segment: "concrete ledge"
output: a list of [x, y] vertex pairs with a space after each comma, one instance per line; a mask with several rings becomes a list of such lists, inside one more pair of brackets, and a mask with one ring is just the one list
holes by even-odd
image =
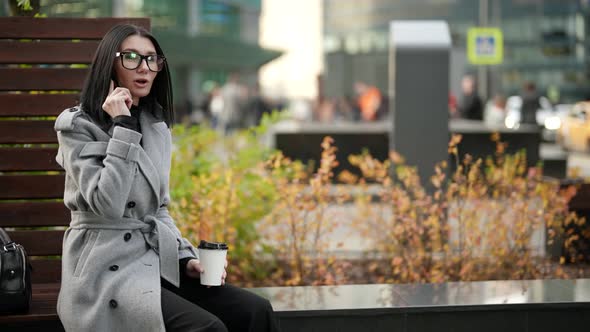
[[436, 284], [394, 285], [379, 284], [373, 285], [359, 285], [255, 288], [253, 291], [270, 299], [279, 317], [284, 332], [298, 331], [437, 331], [548, 331], [586, 329], [590, 323], [590, 279], [572, 280], [489, 281], [481, 282], [463, 282]]

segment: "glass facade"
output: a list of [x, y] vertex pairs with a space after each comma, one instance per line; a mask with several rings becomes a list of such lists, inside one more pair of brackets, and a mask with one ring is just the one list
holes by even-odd
[[210, 0], [205, 0], [201, 2], [200, 17], [200, 32], [208, 34], [212, 34], [235, 37], [240, 35], [240, 13], [239, 6], [230, 3], [226, 3]]
[[478, 68], [469, 64], [466, 59], [466, 42], [467, 30], [471, 27], [487, 25], [501, 28], [504, 36], [504, 63], [487, 67], [487, 98], [498, 92], [507, 95], [516, 94], [525, 81], [534, 81], [542, 92], [551, 87], [559, 87], [561, 102], [569, 102], [590, 97], [589, 80], [590, 63], [587, 55], [589, 43], [587, 36], [590, 13], [589, 1], [583, 0], [399, 0], [369, 0], [360, 2], [352, 0], [324, 0], [324, 46], [325, 74], [324, 86], [327, 96], [351, 95], [354, 80], [363, 80], [375, 85], [383, 91], [387, 91], [387, 62], [389, 22], [393, 20], [446, 20], [449, 24], [453, 43], [451, 73], [451, 86], [458, 86], [457, 78], [467, 72], [478, 72]]
[[125, 1], [125, 10], [129, 16], [146, 16], [151, 18], [152, 29], [187, 31], [188, 18], [187, 1], [172, 1], [150, 0], [144, 0], [142, 1]]
[[41, 0], [40, 5], [40, 12], [50, 17], [104, 17], [112, 15], [112, 1], [91, 0], [87, 1], [83, 1], [69, 0], [65, 1], [49, 0]]

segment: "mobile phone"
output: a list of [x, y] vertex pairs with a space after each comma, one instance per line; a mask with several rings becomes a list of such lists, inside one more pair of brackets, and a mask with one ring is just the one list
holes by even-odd
[[111, 76], [111, 80], [112, 80], [114, 84], [113, 83], [114, 88], [120, 87], [119, 86], [119, 85], [115, 75], [114, 74]]

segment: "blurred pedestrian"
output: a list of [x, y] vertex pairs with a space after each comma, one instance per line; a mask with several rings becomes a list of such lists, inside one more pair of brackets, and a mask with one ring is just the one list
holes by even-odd
[[265, 114], [270, 114], [272, 110], [270, 105], [268, 101], [261, 95], [259, 84], [257, 82], [249, 94], [249, 98], [246, 117], [248, 119], [246, 122], [246, 126], [255, 125], [259, 125], [262, 119]]
[[381, 105], [381, 94], [378, 88], [374, 86], [369, 85], [365, 82], [357, 81], [354, 86], [356, 92], [358, 96], [357, 103], [359, 107], [362, 121], [373, 121], [377, 120], [378, 114], [379, 109]]
[[535, 83], [528, 81], [523, 84], [521, 96], [522, 100], [521, 112], [520, 123], [527, 124], [537, 124], [536, 119], [536, 114], [537, 110], [541, 108], [540, 101], [539, 102], [540, 96], [537, 91]]
[[506, 107], [506, 99], [502, 94], [497, 94], [491, 101], [487, 103], [486, 108], [484, 112], [484, 121], [486, 125], [494, 127], [505, 125], [504, 124], [506, 113], [505, 109]]
[[458, 108], [457, 99], [455, 95], [451, 92], [449, 92], [448, 106], [449, 112], [449, 117], [453, 119], [453, 118], [457, 118], [460, 116], [458, 112]]
[[481, 99], [477, 92], [475, 78], [471, 75], [465, 75], [462, 80], [461, 84], [462, 90], [463, 95], [460, 103], [458, 109], [461, 118], [472, 120], [483, 120], [483, 104]]
[[224, 129], [220, 123], [220, 118], [223, 111], [224, 103], [223, 99], [221, 95], [221, 91], [220, 87], [215, 86], [211, 91], [211, 96], [209, 102], [209, 109], [211, 113], [211, 127], [224, 133]]
[[317, 112], [316, 117], [317, 121], [325, 123], [330, 123], [334, 121], [335, 117], [335, 102], [334, 98], [324, 98], [319, 104], [317, 108]]
[[245, 89], [239, 82], [239, 75], [236, 73], [231, 73], [227, 81], [222, 87], [220, 92], [223, 103], [223, 108], [219, 117], [219, 121], [218, 123], [221, 127], [224, 134], [228, 134], [237, 129], [243, 127], [244, 113], [244, 107], [246, 96]]
[[349, 96], [343, 96], [336, 99], [336, 109], [335, 120], [340, 121], [351, 122], [355, 120], [355, 116], [353, 106], [353, 102]]
[[207, 122], [212, 125], [212, 115], [210, 107], [213, 94], [213, 90], [217, 87], [217, 83], [212, 81], [207, 81], [203, 83], [203, 84], [201, 93], [197, 103], [196, 108], [191, 115], [191, 123], [196, 124], [201, 124]]

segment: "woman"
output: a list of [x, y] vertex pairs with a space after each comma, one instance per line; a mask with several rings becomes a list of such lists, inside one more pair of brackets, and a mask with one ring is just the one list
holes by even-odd
[[64, 237], [62, 265], [62, 280], [57, 310], [66, 331], [277, 331], [272, 309], [268, 301], [249, 292], [229, 285], [208, 288], [200, 285], [198, 278], [202, 270], [196, 250], [179, 232], [167, 210], [170, 199], [168, 186], [170, 166], [171, 138], [169, 128], [173, 121], [171, 84], [167, 63], [159, 44], [149, 32], [136, 26], [120, 25], [109, 30], [98, 47], [81, 95], [81, 104], [62, 113], [56, 121], [55, 128], [58, 134], [59, 148], [56, 159], [66, 172], [64, 203], [71, 210], [72, 218]]

